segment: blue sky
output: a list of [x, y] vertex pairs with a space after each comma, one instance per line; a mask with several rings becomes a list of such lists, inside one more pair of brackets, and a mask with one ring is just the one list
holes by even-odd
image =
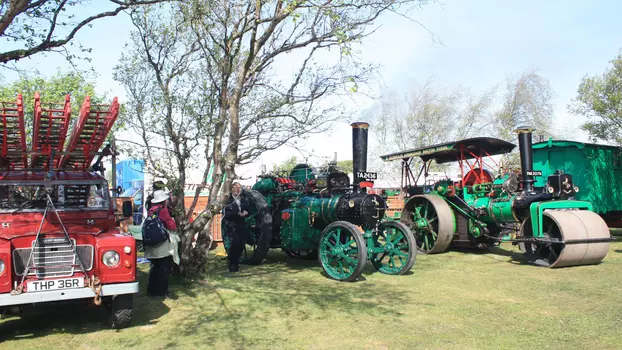
[[[538, 68], [540, 74], [549, 80], [555, 93], [556, 117], [567, 117], [566, 105], [575, 95], [581, 78], [586, 74], [601, 74], [622, 46], [622, 24], [618, 17], [622, 10], [622, 2], [614, 1], [468, 1], [446, 0], [444, 6], [432, 5], [420, 13], [420, 22], [440, 38], [444, 45], [432, 44], [423, 30], [414, 28], [403, 20], [388, 25], [385, 30], [407, 40], [396, 51], [402, 58], [387, 59], [385, 81], [391, 87], [406, 87], [413, 82], [423, 82], [427, 77], [434, 76], [438, 84], [461, 85], [478, 90], [485, 89], [503, 80], [506, 74], [517, 74], [531, 67]], [[381, 44], [389, 35], [376, 40], [375, 44], [381, 46], [378, 52], [390, 53], [395, 40], [388, 40]]]
[[[622, 47], [622, 21], [618, 18], [622, 10], [622, 1], [570, 1], [552, 0], [542, 1], [444, 0], [412, 13], [413, 17], [438, 37], [442, 44], [436, 43], [421, 25], [395, 15], [386, 16], [379, 21], [380, 29], [365, 41], [361, 48], [361, 57], [366, 61], [379, 64], [383, 85], [395, 91], [408, 90], [432, 77], [439, 86], [464, 86], [478, 92], [504, 80], [507, 74], [518, 74], [529, 68], [538, 68], [541, 75], [549, 80], [556, 96], [554, 100], [556, 125], [567, 127], [567, 136], [584, 141], [586, 136], [571, 128], [582, 120], [567, 113], [566, 106], [575, 95], [580, 80], [585, 74], [592, 75], [601, 74]], [[93, 64], [100, 75], [97, 84], [98, 89], [123, 98], [125, 92], [112, 78], [112, 70], [129, 37], [131, 26], [128, 15], [102, 19], [78, 34], [77, 39], [84, 45], [93, 48]], [[319, 135], [311, 138], [311, 143], [325, 145], [314, 149], [324, 156], [332, 156], [334, 147], [340, 150], [338, 158], [351, 160], [350, 127], [344, 123], [336, 128], [332, 135]], [[53, 73], [57, 68], [67, 65], [60, 56], [51, 54], [46, 57], [23, 60], [19, 66], [23, 68], [36, 67], [43, 72]], [[269, 164], [298, 153], [292, 150], [284, 149], [266, 155], [262, 160]], [[347, 133], [348, 137], [340, 137], [334, 146], [328, 147], [329, 140], [335, 141], [335, 136]], [[369, 106], [370, 100], [360, 104], [362, 113]], [[4, 79], [9, 81], [13, 75], [7, 74]]]

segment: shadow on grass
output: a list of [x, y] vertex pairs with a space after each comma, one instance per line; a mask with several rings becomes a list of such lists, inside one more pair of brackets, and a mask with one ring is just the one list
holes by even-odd
[[[335, 313], [357, 318], [367, 314], [367, 317], [388, 316], [397, 322], [405, 315], [400, 311], [402, 305], [417, 303], [407, 297], [407, 293], [400, 293], [400, 287], [391, 283], [391, 292], [387, 295], [387, 290], [383, 285], [383, 278], [394, 279], [403, 276], [388, 276], [377, 272], [370, 263], [365, 266], [364, 275], [379, 274], [380, 278], [375, 278], [375, 283], [363, 276], [354, 282], [341, 282], [333, 280], [326, 276], [318, 261], [290, 258], [283, 252], [273, 248], [261, 265], [241, 265], [241, 272], [231, 273], [227, 271], [225, 261], [213, 261], [208, 268], [208, 275], [212, 276], [209, 284], [200, 291], [205, 294], [204, 298], [185, 300], [186, 307], [199, 311], [190, 315], [178, 324], [174, 332], [182, 336], [191, 336], [201, 333], [205, 344], [213, 344], [221, 342], [230, 342], [230, 348], [249, 348], [281, 341], [287, 342], [287, 334], [301, 321], [310, 320], [319, 322]], [[276, 335], [268, 322], [255, 322], [258, 318], [268, 320], [288, 320]], [[219, 332], [205, 331], [215, 327], [219, 328]], [[252, 336], [246, 327], [253, 324]]]
[[[291, 273], [297, 273], [311, 269], [318, 270], [320, 275], [327, 279], [331, 279], [331, 277], [325, 272], [317, 258], [313, 259], [307, 259], [293, 258], [288, 256], [283, 252], [278, 249], [273, 249], [269, 257], [260, 264], [255, 266], [268, 266], [276, 264], [284, 264], [286, 268], [282, 272]], [[383, 274], [374, 268], [369, 260], [365, 265], [362, 273], [354, 283], [367, 281], [366, 277], [375, 274]], [[413, 275], [412, 269], [416, 268], [416, 262], [410, 271], [402, 275], [403, 276]], [[266, 272], [260, 271], [259, 275]], [[240, 265], [243, 266], [251, 266], [249, 265]], [[273, 271], [269, 271], [271, 274]]]
[[528, 261], [525, 259], [524, 255], [520, 252], [504, 249], [498, 246], [485, 249], [467, 248], [452, 248], [451, 251], [461, 254], [468, 255], [473, 255], [490, 256], [491, 259], [494, 259], [494, 256], [503, 256], [511, 258], [508, 263], [520, 265], [529, 265]]
[[[83, 300], [69, 301], [25, 306], [20, 316], [11, 316], [7, 319], [0, 322], [0, 342], [12, 339], [27, 339], [43, 337], [57, 333], [86, 334], [108, 329], [108, 313], [104, 305], [97, 306], [92, 303], [92, 298]], [[164, 304], [162, 299], [146, 297], [146, 288], [148, 281], [148, 272], [144, 272], [139, 269], [137, 272], [140, 285], [140, 292], [133, 297], [133, 312], [131, 324], [128, 328], [155, 324], [157, 319], [169, 312], [169, 308]]]
[[[170, 333], [173, 340], [177, 337], [192, 339], [200, 334], [200, 344], [230, 343], [232, 348], [251, 348], [258, 345], [265, 346], [276, 341], [288, 342], [287, 334], [302, 321], [322, 322], [328, 315], [344, 315], [353, 319], [363, 316], [373, 318], [378, 316], [398, 321], [403, 317], [403, 304], [431, 305], [424, 301], [412, 301], [395, 279], [404, 276], [387, 276], [378, 272], [368, 262], [361, 278], [352, 283], [335, 281], [323, 275], [323, 270], [317, 260], [292, 259], [278, 249], [272, 249], [265, 260], [259, 265], [242, 265], [239, 273], [228, 273], [225, 260], [211, 254], [205, 277], [194, 281], [186, 281], [177, 276], [171, 277], [170, 289], [178, 298], [172, 302], [166, 301], [177, 313], [174, 324], [167, 319], [170, 309], [161, 299], [145, 297], [148, 278], [148, 265], [139, 265], [140, 292], [134, 296], [133, 320], [129, 328], [120, 332], [136, 332], [135, 327], [154, 325], [159, 332]], [[45, 336], [65, 333], [71, 335], [93, 334], [108, 329], [106, 309], [102, 307], [72, 304], [65, 305], [50, 304], [26, 310], [22, 317], [14, 317], [0, 321], [0, 341], [27, 339], [43, 340]], [[287, 320], [275, 332], [273, 320]], [[184, 316], [178, 322], [179, 312]], [[384, 281], [391, 285], [388, 290]], [[258, 318], [267, 322], [257, 322]]]
[[[527, 260], [522, 252], [507, 250], [500, 247], [494, 247], [486, 249], [480, 249], [458, 248], [452, 248], [451, 251], [466, 255], [470, 254], [474, 254], [486, 256], [489, 255], [492, 259], [494, 255], [510, 257], [509, 263], [516, 265], [522, 265], [537, 266], [527, 261]], [[614, 249], [614, 252], [622, 253], [622, 249]]]

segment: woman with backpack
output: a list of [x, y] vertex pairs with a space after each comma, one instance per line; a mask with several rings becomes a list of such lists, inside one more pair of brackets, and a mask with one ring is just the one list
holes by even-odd
[[[173, 268], [173, 262], [179, 265], [178, 244], [180, 238], [175, 232], [177, 226], [168, 208], [167, 203], [169, 196], [162, 190], [158, 190], [153, 193], [150, 207], [148, 211], [148, 215], [143, 224], [143, 238], [145, 245], [145, 251], [144, 255], [151, 263], [148, 287], [146, 292], [150, 296], [162, 296], [171, 297], [168, 288], [168, 280]], [[146, 229], [152, 229], [159, 226], [163, 226], [164, 232], [167, 238], [160, 243], [149, 245], [145, 239], [145, 234], [152, 234], [146, 232]], [[160, 223], [156, 221], [159, 219]]]

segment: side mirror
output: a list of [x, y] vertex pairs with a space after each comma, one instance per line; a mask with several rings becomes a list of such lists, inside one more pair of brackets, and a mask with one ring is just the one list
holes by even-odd
[[132, 217], [133, 213], [133, 210], [131, 201], [123, 201], [122, 205], [122, 209], [123, 217]]

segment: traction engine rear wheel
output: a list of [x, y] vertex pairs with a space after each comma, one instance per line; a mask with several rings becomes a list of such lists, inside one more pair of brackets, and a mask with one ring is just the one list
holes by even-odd
[[[243, 195], [245, 195], [250, 204], [249, 214], [246, 218], [244, 237], [242, 237], [243, 243], [242, 253], [240, 259], [241, 264], [256, 265], [261, 263], [266, 256], [270, 248], [270, 244], [272, 233], [272, 217], [268, 205], [263, 196], [257, 190], [243, 190]], [[225, 249], [229, 255], [231, 236], [230, 232], [233, 229], [226, 220], [222, 220], [221, 225]]]
[[380, 224], [378, 235], [374, 237], [375, 247], [380, 247], [385, 250], [380, 253], [372, 253], [370, 258], [373, 265], [380, 273], [395, 275], [401, 275], [407, 273], [415, 263], [417, 250], [416, 242], [410, 229], [404, 224], [400, 222], [387, 221]]
[[[588, 242], [575, 244], [549, 243], [542, 242], [536, 243], [519, 243], [520, 248], [528, 262], [537, 266], [552, 267], [558, 267], [595, 264], [600, 262], [607, 254], [610, 246], [610, 242], [601, 242], [589, 243], [589, 239], [600, 239], [610, 237], [609, 229], [603, 219], [595, 213], [587, 210], [561, 210], [557, 211], [544, 211], [542, 219], [542, 225], [544, 238], [552, 238], [565, 241], [580, 240], [588, 240]], [[528, 218], [521, 226], [521, 235], [527, 237], [534, 237], [531, 222]]]
[[332, 278], [336, 280], [349, 282], [355, 280], [360, 276], [367, 261], [367, 251], [365, 243], [357, 228], [353, 224], [343, 221], [336, 221], [327, 226], [322, 233], [319, 244], [319, 260], [326, 273]]
[[405, 204], [400, 221], [410, 228], [414, 235], [417, 245], [419, 251], [426, 254], [439, 253], [445, 251], [452, 241], [455, 229], [455, 217], [453, 212], [449, 206], [442, 197], [435, 195], [415, 195]]

